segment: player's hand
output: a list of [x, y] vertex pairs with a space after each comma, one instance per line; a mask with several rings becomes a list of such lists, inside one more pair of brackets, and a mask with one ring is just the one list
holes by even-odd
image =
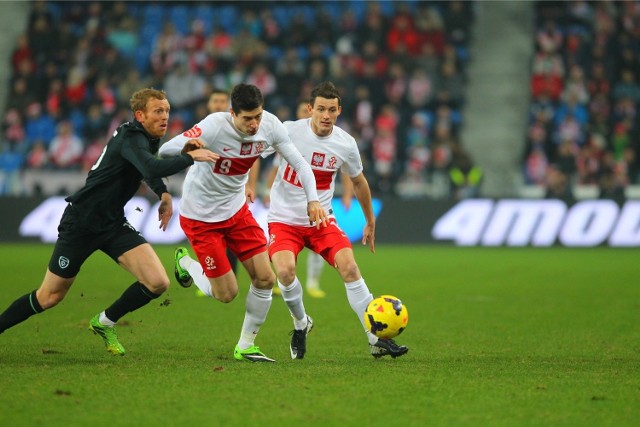
[[363, 233], [362, 244], [365, 245], [369, 244], [370, 250], [373, 253], [375, 253], [375, 243], [374, 245], [375, 237], [375, 223], [367, 223], [363, 229]]
[[202, 140], [198, 139], [189, 139], [185, 144], [182, 149], [181, 153], [184, 154], [197, 149], [204, 148], [205, 144]]
[[204, 162], [213, 162], [219, 159], [220, 157], [219, 155], [207, 149], [195, 149], [186, 153], [191, 156], [195, 161]]
[[159, 228], [165, 231], [171, 218], [172, 218], [173, 214], [172, 198], [170, 194], [166, 192], [162, 194], [161, 200], [158, 211], [159, 215], [158, 218], [160, 222]]
[[317, 229], [319, 229], [321, 225], [325, 227], [327, 226], [327, 216], [319, 201], [313, 201], [308, 203], [308, 213], [310, 224], [313, 225], [315, 224]]
[[245, 189], [245, 194], [247, 202], [253, 203], [255, 201], [256, 197], [256, 193], [255, 189], [250, 187], [251, 186], [246, 186]]

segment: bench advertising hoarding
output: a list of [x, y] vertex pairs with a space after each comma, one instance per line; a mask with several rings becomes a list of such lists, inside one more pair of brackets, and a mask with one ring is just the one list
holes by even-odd
[[[640, 246], [640, 200], [631, 200], [618, 204], [610, 200], [585, 200], [572, 204], [553, 199], [469, 199], [458, 201], [400, 200], [393, 198], [374, 199], [374, 210], [377, 216], [376, 239], [377, 244], [451, 244], [461, 246], [498, 246], [519, 247], [523, 246], [544, 247], [555, 245], [570, 247], [590, 247], [594, 246], [633, 247]], [[0, 198], [3, 220], [0, 229], [0, 242], [31, 241], [54, 242], [57, 236], [57, 226], [66, 204], [63, 197], [43, 198]], [[158, 202], [135, 196], [126, 207], [126, 216], [130, 223], [153, 244], [176, 244], [185, 240], [178, 219], [178, 198], [174, 197], [174, 216], [165, 232], [159, 230], [157, 218]], [[361, 239], [365, 219], [355, 199], [351, 209], [346, 210], [339, 199], [334, 199], [333, 210], [339, 224], [354, 243]], [[250, 206], [260, 225], [265, 226], [267, 209], [260, 201]]]

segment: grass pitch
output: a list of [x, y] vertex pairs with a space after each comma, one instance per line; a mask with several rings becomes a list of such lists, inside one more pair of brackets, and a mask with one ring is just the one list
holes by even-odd
[[[637, 251], [618, 249], [530, 249], [379, 246], [374, 256], [358, 245], [355, 256], [373, 294], [393, 294], [403, 299], [409, 310], [409, 327], [397, 340], [411, 348], [407, 355], [397, 359], [373, 359], [356, 317], [346, 301], [344, 287], [335, 272], [326, 268], [321, 282], [329, 296], [323, 300], [304, 299], [315, 324], [304, 360], [291, 360], [287, 350], [292, 324], [284, 303], [277, 297], [256, 342], [277, 364], [253, 364], [234, 361], [232, 354], [242, 322], [248, 277], [240, 273], [241, 293], [234, 302], [224, 305], [173, 284], [169, 291], [146, 307], [124, 317], [117, 331], [128, 355], [119, 358], [107, 354], [100, 339], [87, 331], [88, 319], [111, 303], [134, 280], [103, 254], [95, 254], [84, 267], [63, 304], [0, 334], [0, 426], [121, 425], [125, 426], [242, 425], [275, 426], [392, 426], [459, 425], [482, 426], [635, 426], [640, 418], [640, 297]], [[40, 285], [52, 247], [45, 245], [0, 245], [3, 278], [0, 290], [0, 311], [16, 298]], [[156, 247], [172, 277], [173, 247]], [[300, 276], [304, 279], [304, 256]]]

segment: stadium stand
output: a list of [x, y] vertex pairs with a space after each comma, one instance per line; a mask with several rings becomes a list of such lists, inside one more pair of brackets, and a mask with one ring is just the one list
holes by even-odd
[[640, 182], [640, 168], [638, 146], [640, 131], [637, 114], [640, 103], [639, 67], [638, 60], [640, 49], [640, 1], [620, 2], [539, 2], [535, 3], [536, 32], [535, 37], [535, 54], [531, 62], [531, 95], [523, 170], [524, 180], [529, 187], [528, 192], [537, 191], [540, 196], [565, 198], [571, 200], [590, 198], [606, 198], [620, 201], [637, 196]]
[[[166, 90], [172, 103], [171, 133], [176, 133], [203, 117], [206, 97], [213, 86], [228, 90], [237, 82], [252, 81], [266, 94], [266, 108], [286, 118], [314, 84], [328, 78], [336, 83], [344, 95], [344, 111], [339, 124], [349, 130], [358, 140], [372, 188], [376, 193], [396, 193], [404, 197], [467, 197], [478, 194], [483, 175], [460, 140], [474, 11], [472, 2], [410, 1], [242, 2], [241, 8], [236, 2], [70, 2], [34, 1], [24, 33], [17, 39], [11, 58], [12, 74], [7, 86], [10, 93], [3, 112], [2, 165], [8, 170], [45, 177], [45, 171], [84, 174], [116, 124], [128, 116], [128, 97], [135, 88], [149, 86]], [[83, 143], [83, 155], [70, 163], [52, 161], [52, 141], [61, 124]], [[71, 188], [53, 188], [31, 177], [1, 189], [8, 194], [59, 193]]]

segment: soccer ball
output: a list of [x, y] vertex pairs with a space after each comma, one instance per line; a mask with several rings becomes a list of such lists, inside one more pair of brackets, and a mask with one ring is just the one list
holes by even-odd
[[407, 325], [408, 321], [408, 312], [406, 307], [399, 298], [389, 295], [383, 295], [372, 300], [365, 311], [364, 316], [364, 320], [367, 330], [380, 338], [389, 339], [394, 337], [403, 332]]

